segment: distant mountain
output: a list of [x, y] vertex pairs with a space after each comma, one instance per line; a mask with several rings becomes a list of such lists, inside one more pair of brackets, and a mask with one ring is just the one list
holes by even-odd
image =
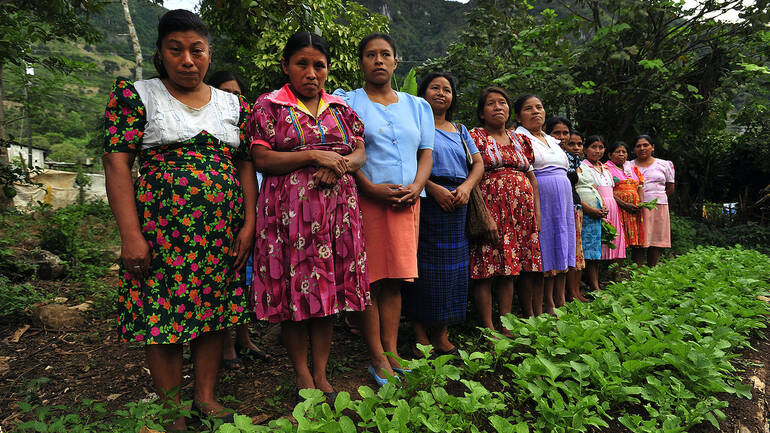
[[406, 70], [421, 63], [426, 59], [443, 55], [451, 42], [455, 40], [465, 26], [465, 19], [464, 14], [475, 2], [464, 3], [442, 0], [355, 0], [373, 12], [379, 13], [387, 17], [390, 21], [390, 33], [396, 42], [401, 60]]
[[[106, 4], [102, 12], [91, 18], [91, 23], [103, 33], [104, 39], [93, 46], [94, 50], [100, 53], [116, 54], [133, 62], [134, 56], [122, 7], [120, 2], [114, 1]], [[129, 6], [142, 50], [143, 57], [146, 61], [151, 58], [155, 50], [155, 42], [159, 18], [168, 10], [143, 0], [129, 0]], [[145, 64], [149, 67], [148, 71], [154, 71], [149, 63]]]

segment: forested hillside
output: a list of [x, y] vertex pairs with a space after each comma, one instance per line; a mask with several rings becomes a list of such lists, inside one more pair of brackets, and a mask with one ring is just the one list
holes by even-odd
[[[79, 63], [85, 68], [69, 75], [54, 72], [42, 67], [34, 67], [34, 75], [26, 75], [21, 67], [7, 64], [3, 72], [3, 84], [7, 119], [20, 119], [8, 124], [8, 133], [19, 141], [50, 150], [48, 160], [73, 162], [100, 155], [102, 116], [109, 88], [117, 76], [133, 76], [134, 57], [120, 2], [107, 3], [100, 14], [91, 17], [91, 22], [103, 35], [102, 40], [93, 44], [75, 43], [51, 43], [33, 48], [35, 53], [50, 53]], [[130, 6], [145, 60], [145, 75], [153, 73], [149, 60], [154, 51], [155, 33], [158, 17], [164, 13], [165, 9], [141, 0], [130, 0]], [[24, 118], [25, 106], [30, 117]]]
[[418, 65], [426, 59], [443, 55], [450, 42], [456, 39], [463, 29], [465, 22], [464, 13], [474, 4], [475, 0], [466, 4], [443, 0], [424, 0], [420, 1], [404, 0], [358, 0], [370, 10], [386, 16], [390, 22], [391, 34], [398, 44], [401, 51], [401, 62], [408, 66]]

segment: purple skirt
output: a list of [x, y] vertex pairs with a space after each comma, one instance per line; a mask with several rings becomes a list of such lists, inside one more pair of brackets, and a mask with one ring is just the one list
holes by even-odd
[[575, 266], [576, 254], [575, 221], [571, 184], [566, 175], [566, 169], [551, 166], [535, 171], [539, 191], [541, 215], [540, 243], [542, 260], [542, 272], [555, 271], [564, 271]]

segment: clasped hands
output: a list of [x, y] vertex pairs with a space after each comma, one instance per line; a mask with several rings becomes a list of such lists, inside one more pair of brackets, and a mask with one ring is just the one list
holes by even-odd
[[440, 185], [436, 184], [431, 186], [428, 192], [435, 200], [444, 212], [451, 212], [460, 207], [464, 206], [468, 203], [470, 196], [470, 189], [464, 185], [460, 185], [451, 191]]
[[326, 186], [332, 186], [346, 173], [350, 172], [350, 160], [347, 158], [333, 151], [316, 151], [314, 158], [315, 163], [320, 167], [312, 176], [313, 182], [319, 185]]

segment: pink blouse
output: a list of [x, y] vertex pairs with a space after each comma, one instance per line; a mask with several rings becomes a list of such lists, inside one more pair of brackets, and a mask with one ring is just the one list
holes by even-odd
[[647, 167], [643, 167], [636, 164], [636, 160], [631, 161], [632, 165], [637, 167], [642, 174], [645, 180], [643, 185], [644, 199], [647, 201], [657, 198], [659, 204], [668, 205], [668, 198], [665, 192], [665, 187], [666, 183], [675, 183], [675, 175], [674, 166], [671, 161], [655, 158], [654, 162]]

